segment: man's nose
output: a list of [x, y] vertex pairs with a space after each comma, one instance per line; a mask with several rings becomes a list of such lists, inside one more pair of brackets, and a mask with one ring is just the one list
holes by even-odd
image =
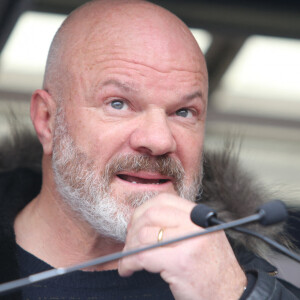
[[137, 122], [137, 125], [135, 129], [132, 133], [130, 139], [130, 145], [132, 149], [141, 153], [149, 155], [156, 156], [173, 153], [176, 149], [176, 142], [173, 135], [168, 123], [168, 116], [163, 112], [159, 111], [155, 111], [150, 113], [145, 113], [140, 122]]

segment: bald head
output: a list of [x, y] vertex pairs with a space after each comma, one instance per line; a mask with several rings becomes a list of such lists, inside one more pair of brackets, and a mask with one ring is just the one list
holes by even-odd
[[[108, 59], [110, 55], [114, 55], [116, 59], [128, 59], [126, 55], [130, 52], [130, 57], [137, 63], [141, 63], [153, 68], [158, 68], [162, 72], [168, 72], [170, 68], [180, 69], [185, 68], [193, 72], [201, 72], [207, 81], [207, 72], [204, 58], [198, 45], [186, 25], [172, 13], [156, 5], [145, 1], [131, 0], [97, 0], [89, 2], [75, 10], [64, 22], [56, 34], [50, 48], [44, 80], [44, 89], [48, 90], [55, 98], [59, 99], [68, 82], [73, 80], [83, 69], [92, 68], [98, 61]], [[174, 58], [176, 54], [176, 65], [174, 65]]]

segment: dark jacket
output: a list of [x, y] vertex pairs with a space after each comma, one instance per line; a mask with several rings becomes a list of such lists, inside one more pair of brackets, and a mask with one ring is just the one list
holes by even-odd
[[[16, 131], [15, 135], [14, 144], [0, 150], [0, 283], [5, 282], [19, 278], [17, 260], [15, 255], [16, 247], [13, 225], [14, 219], [18, 212], [39, 193], [41, 186], [41, 173], [40, 168], [41, 150], [34, 137]], [[227, 221], [243, 217], [255, 212], [256, 208], [267, 198], [264, 192], [255, 185], [250, 177], [239, 170], [237, 159], [229, 156], [229, 150], [218, 154], [205, 154], [202, 201], [216, 209], [220, 218]], [[252, 279], [252, 286], [248, 287], [246, 299], [300, 299], [300, 290], [288, 283], [275, 277], [276, 268], [267, 262], [263, 257], [267, 257], [271, 250], [262, 242], [252, 237], [236, 233], [228, 232], [228, 236], [240, 264], [245, 271]], [[288, 241], [283, 232], [283, 223], [268, 228], [260, 227], [260, 225], [252, 225], [249, 227], [287, 245]], [[6, 296], [0, 296], [0, 299], [21, 299], [20, 291]]]

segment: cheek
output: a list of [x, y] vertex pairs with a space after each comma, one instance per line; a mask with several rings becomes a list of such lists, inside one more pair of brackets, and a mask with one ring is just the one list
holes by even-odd
[[97, 162], [107, 163], [108, 160], [123, 149], [129, 134], [127, 128], [124, 124], [105, 122], [98, 117], [96, 112], [89, 111], [84, 109], [79, 109], [76, 114], [72, 115], [71, 122], [68, 122], [69, 126], [69, 132], [81, 152], [86, 153], [89, 157]]
[[100, 160], [106, 163], [113, 157], [122, 151], [125, 147], [128, 133], [124, 130], [123, 126], [116, 126], [110, 127], [100, 123], [95, 126], [90, 130], [86, 132], [86, 138], [88, 139], [86, 147], [90, 155], [96, 160]]
[[199, 167], [201, 163], [202, 155], [203, 151], [204, 133], [204, 128], [198, 132], [191, 132], [179, 133], [176, 135], [177, 149], [178, 157], [182, 163], [186, 173], [187, 177], [192, 177], [194, 174], [199, 172]]

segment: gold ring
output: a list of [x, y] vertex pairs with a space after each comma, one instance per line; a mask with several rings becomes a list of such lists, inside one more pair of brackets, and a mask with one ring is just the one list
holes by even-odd
[[163, 238], [163, 234], [164, 230], [161, 228], [158, 233], [158, 234], [157, 242], [159, 242], [157, 243], [162, 242]]

